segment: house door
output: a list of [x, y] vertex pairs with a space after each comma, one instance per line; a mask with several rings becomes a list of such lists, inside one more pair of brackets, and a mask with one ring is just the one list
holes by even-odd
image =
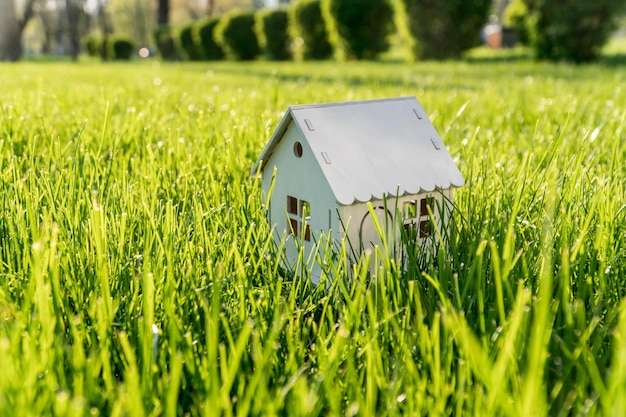
[[[369, 210], [368, 210], [361, 221], [359, 232], [360, 241], [362, 245], [363, 249], [372, 248], [376, 246], [382, 247], [382, 240], [377, 230], [372, 216]], [[376, 207], [373, 211], [377, 222], [382, 232], [389, 236], [389, 231], [392, 230], [393, 225], [391, 213], [383, 207]]]

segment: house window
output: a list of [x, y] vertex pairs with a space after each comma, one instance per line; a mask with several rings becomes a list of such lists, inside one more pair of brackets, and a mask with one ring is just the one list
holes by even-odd
[[289, 214], [298, 215], [298, 199], [295, 198], [290, 196], [287, 196], [287, 202], [288, 212]]
[[429, 215], [428, 210], [429, 206], [431, 211], [434, 213], [434, 198], [430, 196], [428, 196], [422, 199], [421, 198], [420, 207], [420, 217], [423, 216], [427, 216]]
[[421, 220], [420, 222], [419, 237], [422, 238], [432, 236], [433, 234], [432, 220], [431, 219], [427, 219], [425, 220]]
[[427, 196], [420, 200], [420, 208], [419, 237], [422, 238], [429, 237], [433, 235], [433, 228], [432, 219], [430, 218], [429, 211], [434, 215], [435, 211], [435, 199], [431, 196]]
[[[289, 233], [298, 236], [302, 234], [305, 241], [311, 241], [311, 233], [309, 224], [310, 218], [310, 203], [304, 200], [299, 200], [296, 198], [291, 196], [287, 196], [287, 208], [289, 219]], [[303, 223], [304, 225], [304, 231], [303, 228]]]
[[433, 215], [435, 211], [434, 205], [435, 199], [431, 196], [427, 196], [419, 200], [413, 200], [404, 202], [402, 207], [403, 211], [403, 217], [404, 229], [408, 237], [411, 238], [416, 235], [422, 238], [432, 236], [433, 230], [432, 220], [429, 214], [429, 208]]
[[301, 143], [297, 141], [294, 144], [294, 148], [293, 148], [295, 156], [298, 158], [302, 157], [303, 152], [303, 148]]
[[411, 200], [413, 201], [408, 201], [403, 203], [403, 208], [404, 218], [405, 220], [410, 219], [414, 219], [417, 215], [416, 208], [417, 210], [417, 205], [415, 200]]

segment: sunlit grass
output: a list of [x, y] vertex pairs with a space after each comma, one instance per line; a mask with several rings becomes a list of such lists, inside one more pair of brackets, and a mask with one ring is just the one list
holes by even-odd
[[[497, 60], [479, 57], [466, 62], [413, 64], [377, 63], [282, 63], [168, 65], [148, 62], [120, 65], [30, 63], [0, 66], [0, 257], [0, 415], [451, 415], [616, 415], [626, 397], [625, 316], [626, 274], [626, 101], [624, 73], [618, 67], [538, 64], [525, 59]], [[336, 278], [317, 287], [279, 267], [263, 209], [259, 183], [247, 174], [289, 104], [377, 98], [415, 94], [428, 112], [465, 177], [467, 185], [455, 192], [454, 224], [446, 232], [450, 245], [418, 270], [424, 259], [412, 258], [405, 270], [391, 263], [372, 281], [363, 265], [351, 265], [341, 251], [326, 261]]]

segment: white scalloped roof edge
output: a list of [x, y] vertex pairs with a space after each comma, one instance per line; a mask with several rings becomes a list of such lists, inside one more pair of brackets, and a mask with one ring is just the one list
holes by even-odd
[[399, 98], [313, 105], [291, 106], [284, 116], [275, 132], [252, 169], [251, 174], [256, 174], [262, 161], [268, 161], [290, 123], [294, 122], [311, 148], [338, 202], [344, 205], [381, 199], [385, 196], [399, 196], [461, 186], [466, 182], [416, 97], [401, 97]]

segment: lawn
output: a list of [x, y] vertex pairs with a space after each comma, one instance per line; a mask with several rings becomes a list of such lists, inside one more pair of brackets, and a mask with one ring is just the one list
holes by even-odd
[[[626, 410], [626, 255], [626, 74], [617, 62], [583, 66], [535, 63], [522, 56], [503, 60], [484, 57], [450, 63], [256, 63], [167, 64], [151, 61], [120, 64], [21, 63], [0, 65], [0, 415], [111, 416], [352, 415], [618, 415]], [[465, 177], [467, 185], [455, 191], [454, 225], [448, 230], [450, 245], [429, 261], [424, 258], [404, 268], [391, 262], [373, 278], [339, 252], [325, 260], [336, 277], [317, 286], [279, 267], [258, 183], [248, 172], [288, 105], [415, 95], [422, 103]]]

